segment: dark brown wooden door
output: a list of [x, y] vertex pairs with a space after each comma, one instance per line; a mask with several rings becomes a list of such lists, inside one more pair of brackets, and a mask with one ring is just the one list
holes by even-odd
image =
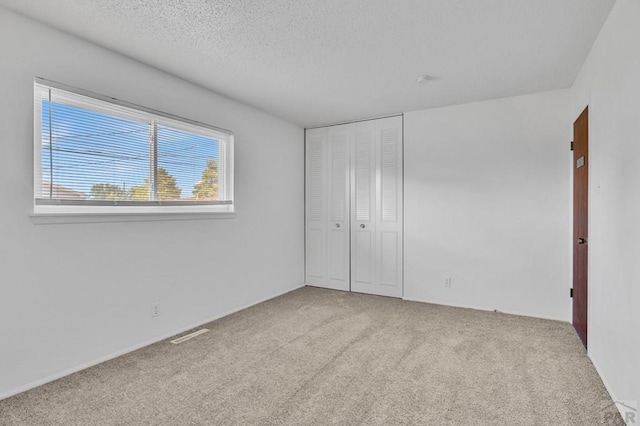
[[588, 143], [588, 106], [574, 123], [574, 140], [573, 171], [574, 183], [573, 206], [573, 245], [573, 325], [586, 348], [587, 346], [587, 331], [588, 263], [588, 170], [589, 166]]

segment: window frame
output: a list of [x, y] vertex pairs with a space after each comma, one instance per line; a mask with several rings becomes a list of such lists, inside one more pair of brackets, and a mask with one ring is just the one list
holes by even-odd
[[[219, 217], [232, 217], [235, 212], [234, 193], [234, 135], [231, 131], [149, 108], [118, 99], [42, 78], [36, 77], [34, 81], [34, 166], [33, 209], [32, 218], [58, 217], [54, 222], [60, 223], [59, 216], [68, 216], [73, 223], [74, 218], [86, 217], [82, 221], [95, 221], [87, 218], [93, 216], [109, 216], [96, 219], [96, 221], [117, 221], [119, 216], [122, 220], [144, 220], [145, 215], [156, 216], [151, 220], [166, 219], [185, 219]], [[88, 98], [91, 103], [91, 110], [117, 117], [152, 123], [156, 126], [165, 126], [214, 138], [218, 141], [218, 155], [221, 172], [219, 176], [219, 187], [225, 200], [204, 202], [192, 201], [147, 201], [51, 200], [43, 201], [42, 192], [42, 102], [44, 94], [48, 95], [49, 89], [62, 92], [65, 105], [88, 108], [77, 96]], [[110, 105], [128, 109], [115, 111], [109, 108]], [[39, 223], [43, 220], [33, 220]]]

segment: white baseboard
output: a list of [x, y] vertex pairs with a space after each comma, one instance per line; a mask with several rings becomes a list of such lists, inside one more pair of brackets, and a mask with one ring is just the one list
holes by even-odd
[[475, 306], [471, 306], [459, 304], [441, 303], [420, 299], [411, 298], [407, 297], [403, 297], [402, 300], [414, 302], [424, 303], [442, 306], [446, 306], [459, 308], [470, 309], [488, 312], [497, 312], [510, 315], [524, 316], [525, 317], [543, 319], [557, 321], [566, 323], [571, 322], [564, 318], [531, 315], [518, 312], [504, 311], [493, 309]]
[[[602, 381], [606, 390], [613, 401], [621, 401], [614, 394], [605, 377], [602, 373], [601, 369], [588, 351], [587, 350], [587, 354], [593, 365], [595, 369]], [[616, 403], [616, 407], [622, 418], [624, 419], [626, 413], [622, 411], [620, 407]]]
[[170, 332], [157, 337], [116, 352], [62, 371], [13, 389], [7, 392], [0, 394], [0, 401], [10, 397], [37, 387], [99, 364], [142, 348], [159, 342], [184, 332], [211, 322], [256, 305], [304, 287], [304, 284], [298, 286], [246, 305], [231, 310], [224, 313]]

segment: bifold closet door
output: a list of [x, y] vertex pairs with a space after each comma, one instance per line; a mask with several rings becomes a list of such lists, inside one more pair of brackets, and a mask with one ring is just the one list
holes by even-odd
[[402, 209], [402, 116], [355, 123], [351, 168], [351, 291], [395, 297], [402, 297], [402, 273], [403, 242]]
[[315, 286], [396, 297], [402, 297], [402, 117], [393, 117], [384, 119], [306, 130], [306, 283]]
[[306, 133], [306, 284], [345, 291], [350, 290], [349, 251], [350, 240], [349, 199], [349, 134], [340, 125], [330, 128], [310, 129]]

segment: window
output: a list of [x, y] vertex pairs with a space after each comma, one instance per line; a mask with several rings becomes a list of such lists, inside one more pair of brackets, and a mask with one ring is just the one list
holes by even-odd
[[34, 118], [35, 150], [34, 213], [104, 214], [117, 213], [182, 213], [233, 212], [233, 136], [231, 132], [44, 80], [37, 79], [35, 85], [35, 107]]

